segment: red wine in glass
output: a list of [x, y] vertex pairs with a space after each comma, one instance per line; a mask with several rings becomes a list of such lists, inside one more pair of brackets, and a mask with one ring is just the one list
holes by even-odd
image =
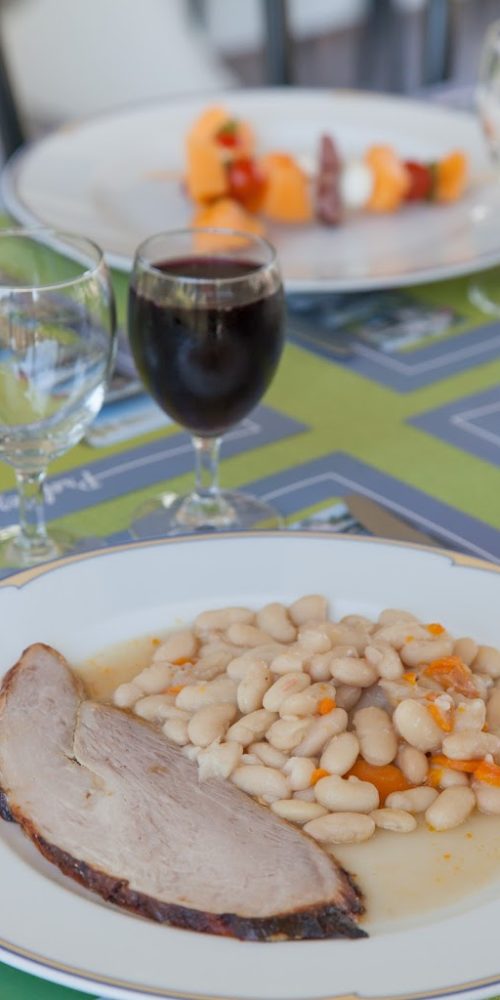
[[284, 295], [274, 252], [267, 242], [257, 237], [229, 232], [193, 230], [161, 234], [149, 240], [137, 252], [129, 293], [129, 337], [136, 365], [146, 389], [169, 416], [192, 433], [196, 459], [196, 484], [194, 492], [184, 497], [160, 498], [135, 518], [133, 531], [139, 537], [205, 528], [275, 526], [280, 518], [268, 505], [246, 495], [222, 493], [217, 484], [218, 452], [222, 435], [250, 412], [266, 392], [276, 370], [284, 343]]

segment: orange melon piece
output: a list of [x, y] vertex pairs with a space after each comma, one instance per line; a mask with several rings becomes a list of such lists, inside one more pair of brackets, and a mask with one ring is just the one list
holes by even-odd
[[464, 191], [468, 180], [468, 164], [466, 156], [460, 151], [454, 151], [436, 164], [435, 173], [435, 185], [434, 194], [435, 200], [442, 202], [451, 202], [460, 198]]
[[366, 207], [370, 210], [376, 212], [388, 212], [395, 211], [405, 198], [410, 185], [410, 179], [404, 166], [390, 146], [371, 146], [365, 154], [365, 162], [372, 171], [374, 183], [372, 193]]
[[266, 187], [262, 203], [262, 212], [272, 220], [289, 223], [304, 223], [313, 220], [313, 207], [308, 177], [295, 160], [289, 155], [277, 152], [266, 155], [260, 163], [266, 177]]
[[[201, 209], [196, 212], [192, 222], [193, 227], [217, 227], [242, 231], [257, 235], [264, 235], [264, 227], [260, 220], [248, 212], [236, 201], [230, 198], [223, 198]], [[226, 241], [224, 245], [228, 245]]]
[[216, 144], [212, 141], [198, 138], [196, 135], [188, 137], [187, 144], [186, 175], [186, 184], [188, 193], [193, 200], [202, 203], [219, 198], [227, 193], [228, 187], [227, 175], [223, 160]]
[[213, 139], [217, 132], [231, 117], [227, 110], [222, 106], [217, 105], [208, 107], [196, 120], [193, 124], [187, 136], [188, 141], [192, 138], [202, 140], [208, 140]]

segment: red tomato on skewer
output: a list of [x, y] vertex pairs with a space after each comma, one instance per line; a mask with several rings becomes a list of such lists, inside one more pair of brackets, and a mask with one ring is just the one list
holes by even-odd
[[407, 201], [413, 201], [428, 199], [432, 194], [433, 177], [432, 169], [428, 166], [414, 161], [405, 161], [404, 166], [410, 180], [410, 185], [405, 197]]
[[260, 207], [266, 184], [265, 174], [254, 159], [248, 157], [233, 161], [228, 166], [228, 176], [229, 196], [243, 204], [249, 211], [257, 211]]

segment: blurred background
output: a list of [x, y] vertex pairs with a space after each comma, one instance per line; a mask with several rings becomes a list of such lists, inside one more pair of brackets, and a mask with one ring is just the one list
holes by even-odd
[[135, 101], [227, 87], [285, 84], [307, 86], [365, 88], [409, 94], [431, 89], [459, 106], [471, 104], [473, 83], [477, 75], [480, 46], [489, 23], [500, 16], [500, 0], [0, 0], [0, 129], [4, 158], [22, 141], [77, 117]]

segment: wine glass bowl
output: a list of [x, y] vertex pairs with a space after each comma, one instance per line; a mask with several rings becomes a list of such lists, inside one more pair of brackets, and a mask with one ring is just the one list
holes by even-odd
[[276, 511], [252, 497], [220, 491], [217, 480], [218, 456], [222, 435], [247, 415], [261, 399], [273, 378], [281, 355], [284, 338], [284, 295], [274, 248], [260, 237], [228, 230], [198, 229], [163, 233], [150, 237], [137, 250], [131, 279], [129, 299], [129, 336], [136, 367], [146, 388], [166, 414], [192, 434], [196, 466], [196, 484], [193, 493], [180, 497], [170, 494], [148, 504], [134, 521], [133, 532], [138, 537], [205, 528], [275, 525], [281, 521]]
[[59, 555], [72, 545], [71, 540], [47, 534], [43, 504], [43, 485], [48, 464], [74, 446], [82, 437], [102, 405], [113, 357], [115, 318], [113, 295], [103, 255], [96, 245], [78, 236], [37, 229], [0, 232], [0, 458], [14, 468], [19, 496], [19, 526], [12, 540], [0, 545], [2, 559], [15, 566], [31, 565]]

